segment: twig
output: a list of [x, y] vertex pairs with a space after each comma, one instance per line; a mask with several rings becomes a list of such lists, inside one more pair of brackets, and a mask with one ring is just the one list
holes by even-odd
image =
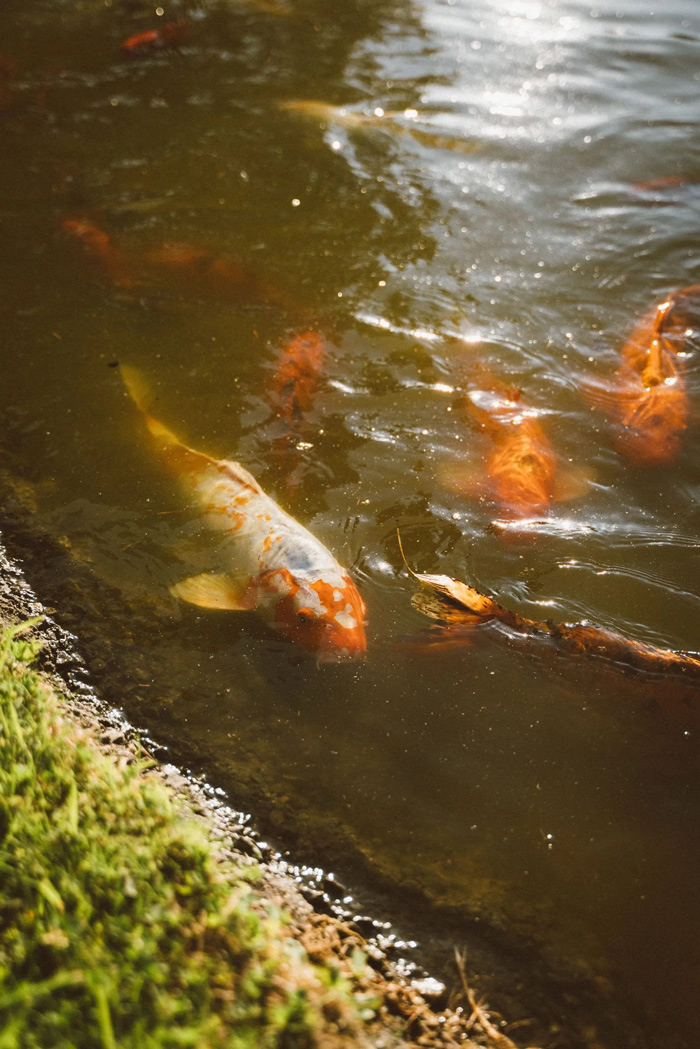
[[490, 1044], [499, 1049], [518, 1049], [515, 1043], [492, 1023], [484, 1006], [484, 998], [477, 1002], [467, 980], [464, 967], [466, 955], [455, 947], [455, 959], [464, 992], [472, 1012], [467, 1024], [468, 1028], [476, 1021], [484, 1032]]
[[399, 528], [397, 526], [396, 532], [399, 549], [404, 564], [410, 575], [422, 583], [423, 582], [418, 574], [411, 568], [406, 559], [401, 539]]

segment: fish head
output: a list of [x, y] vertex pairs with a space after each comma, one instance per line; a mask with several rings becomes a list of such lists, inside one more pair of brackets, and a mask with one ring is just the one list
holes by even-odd
[[317, 656], [319, 662], [332, 662], [359, 659], [366, 655], [365, 615], [366, 611], [363, 600], [349, 576], [339, 574], [331, 580], [296, 577], [287, 569], [279, 569], [267, 574], [260, 584], [268, 593], [267, 607], [272, 625], [287, 638]]

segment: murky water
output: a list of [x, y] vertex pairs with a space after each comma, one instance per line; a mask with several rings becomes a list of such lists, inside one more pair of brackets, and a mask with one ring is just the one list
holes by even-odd
[[[458, 944], [474, 918], [525, 955], [544, 980], [599, 986], [603, 1011], [619, 1018], [617, 1034], [579, 1032], [577, 1044], [695, 1047], [699, 1037], [698, 695], [684, 682], [646, 679], [483, 629], [470, 647], [424, 646], [428, 621], [410, 606], [415, 585], [401, 564], [397, 527], [412, 567], [468, 580], [528, 617], [593, 622], [672, 649], [698, 650], [698, 342], [685, 345], [690, 416], [680, 455], [666, 467], [634, 467], [615, 450], [611, 421], [581, 396], [585, 383], [611, 379], [632, 324], [669, 292], [700, 281], [699, 13], [695, 0], [586, 5], [575, 0], [427, 0], [409, 4], [308, 2], [274, 10], [241, 0], [190, 9], [167, 4], [162, 18], [139, 4], [4, 2], [0, 16], [0, 165], [3, 465], [32, 508], [32, 528], [61, 547], [23, 546], [28, 571], [87, 645], [93, 671], [108, 696], [255, 809], [272, 834], [310, 860], [350, 868], [448, 916]], [[194, 447], [239, 460], [352, 570], [368, 606], [369, 654], [365, 664], [317, 667], [253, 618], [178, 605], [167, 588], [182, 576], [209, 568], [206, 536], [149, 449], [142, 421], [123, 391], [115, 362], [137, 366], [157, 397], [158, 416]], [[454, 390], [486, 372], [514, 388], [536, 409], [562, 465], [587, 482], [583, 493], [514, 531], [486, 492], [454, 491], [449, 476], [484, 473], [484, 439]], [[323, 373], [309, 408], [290, 436], [270, 403], [283, 346], [311, 325], [327, 339]], [[185, 14], [192, 22], [180, 48], [129, 56], [118, 50], [123, 38]], [[117, 265], [62, 228], [66, 220], [90, 221], [110, 236]], [[2, 514], [7, 542], [17, 521], [8, 498]]]

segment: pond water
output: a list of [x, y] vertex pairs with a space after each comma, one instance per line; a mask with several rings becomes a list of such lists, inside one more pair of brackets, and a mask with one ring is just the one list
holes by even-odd
[[[663, 466], [632, 463], [615, 447], [615, 425], [583, 395], [586, 385], [610, 381], [633, 325], [667, 294], [700, 281], [700, 13], [696, 1], [417, 0], [413, 3], [233, 0], [199, 5], [4, 0], [0, 14], [1, 424], [4, 540], [24, 557], [29, 578], [81, 641], [103, 694], [254, 812], [280, 846], [388, 891], [409, 929], [416, 913], [443, 929], [444, 965], [476, 927], [521, 958], [524, 1016], [529, 986], [550, 987], [563, 1045], [695, 1047], [700, 1037], [698, 693], [683, 679], [639, 675], [482, 627], [469, 645], [426, 644], [430, 622], [410, 604], [417, 585], [401, 563], [398, 528], [410, 567], [468, 581], [528, 618], [592, 622], [666, 649], [699, 649], [698, 493], [700, 375], [695, 334], [683, 343], [689, 415], [679, 454]], [[367, 605], [368, 656], [362, 663], [319, 666], [250, 615], [197, 609], [170, 596], [175, 581], [208, 569], [211, 538], [153, 453], [141, 418], [122, 387], [116, 362], [138, 368], [157, 401], [157, 416], [195, 449], [240, 461], [350, 569]], [[500, 381], [537, 414], [578, 495], [515, 523], [483, 484], [489, 438], [465, 409], [464, 392]], [[285, 346], [308, 328], [324, 336], [323, 366], [303, 411], [288, 424], [274, 409], [277, 368]], [[185, 17], [190, 21], [175, 48], [120, 51], [124, 38]], [[91, 224], [106, 237], [77, 235], [75, 223]]]

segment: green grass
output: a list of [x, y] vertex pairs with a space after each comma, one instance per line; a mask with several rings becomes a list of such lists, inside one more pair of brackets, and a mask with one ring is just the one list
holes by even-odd
[[357, 1023], [347, 984], [334, 967], [312, 965], [273, 909], [263, 910], [243, 869], [223, 868], [197, 823], [180, 817], [160, 782], [141, 767], [103, 755], [85, 732], [61, 716], [57, 698], [31, 667], [36, 650], [17, 627], [0, 634], [0, 1048], [145, 1049], [228, 1047], [232, 1049], [304, 1049], [326, 1043], [324, 1016], [329, 1014], [350, 1036]]

